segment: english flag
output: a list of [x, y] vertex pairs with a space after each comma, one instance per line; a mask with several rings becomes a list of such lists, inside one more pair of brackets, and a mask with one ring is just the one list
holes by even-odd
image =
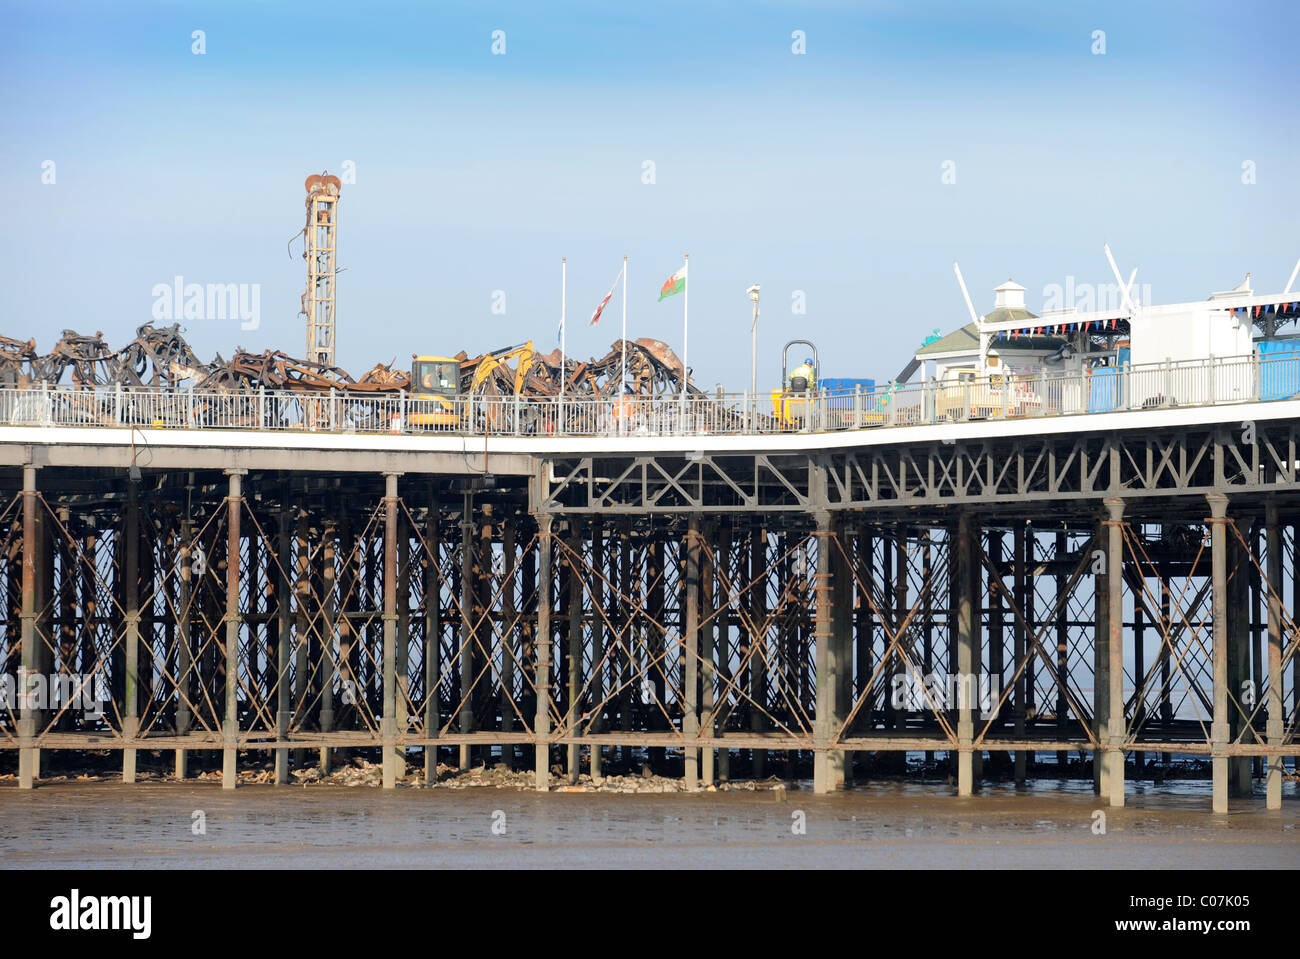
[[602, 311], [608, 303], [623, 276], [623, 268], [621, 268], [609, 292], [600, 302], [598, 306], [591, 316], [590, 325], [595, 326], [601, 317]]

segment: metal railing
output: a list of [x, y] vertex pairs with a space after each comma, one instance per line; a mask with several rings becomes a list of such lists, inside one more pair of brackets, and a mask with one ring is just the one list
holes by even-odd
[[0, 422], [13, 426], [247, 430], [312, 432], [537, 436], [655, 436], [816, 432], [1175, 407], [1204, 406], [1290, 398], [1300, 395], [1300, 345], [1294, 354], [1272, 354], [1055, 373], [993, 375], [961, 382], [948, 380], [839, 393], [725, 394], [624, 399], [470, 396], [445, 399], [402, 393], [381, 394], [283, 391], [217, 392], [120, 387], [88, 388], [49, 385], [0, 389]]

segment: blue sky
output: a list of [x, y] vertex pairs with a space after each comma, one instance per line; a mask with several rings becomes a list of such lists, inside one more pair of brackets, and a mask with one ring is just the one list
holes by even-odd
[[[186, 334], [201, 356], [277, 347], [301, 356], [304, 261], [285, 244], [302, 226], [303, 177], [352, 161], [357, 181], [344, 187], [340, 216], [339, 361], [354, 372], [416, 352], [476, 352], [533, 338], [543, 350], [555, 346], [561, 256], [568, 256], [569, 353], [601, 356], [618, 336], [618, 296], [596, 330], [585, 321], [629, 254], [629, 333], [682, 345], [680, 296], [657, 304], [657, 287], [691, 253], [691, 364], [702, 387], [749, 385], [749, 284], [763, 284], [759, 386], [775, 385], [784, 341], [803, 336], [818, 343], [826, 375], [890, 378], [932, 328], [953, 329], [967, 318], [950, 266], [959, 260], [979, 310], [992, 308], [992, 287], [1014, 276], [1037, 311], [1047, 284], [1111, 283], [1102, 243], [1161, 300], [1198, 298], [1235, 285], [1249, 269], [1259, 291], [1280, 291], [1298, 257], [1297, 84], [1292, 53], [1300, 9], [1292, 3], [964, 3], [352, 4], [123, 2], [110, 5], [11, 0], [0, 7], [0, 332], [51, 347], [66, 326], [124, 343], [150, 315], [155, 283], [260, 283], [261, 327], [246, 332], [236, 320], [190, 320]], [[506, 54], [492, 55], [492, 31], [505, 31]], [[192, 54], [192, 31], [204, 30], [206, 53]], [[41, 183], [44, 161], [55, 161], [56, 183]], [[495, 290], [505, 291], [506, 314], [491, 312]], [[1105, 55], [1093, 54], [1093, 31], [1105, 31]], [[792, 53], [793, 31], [804, 31], [806, 54]], [[655, 163], [655, 184], [642, 183], [644, 161]], [[803, 291], [807, 313], [792, 313], [795, 291]], [[1242, 183], [1244, 162], [1254, 163], [1255, 183]], [[957, 182], [941, 182], [949, 160]]]

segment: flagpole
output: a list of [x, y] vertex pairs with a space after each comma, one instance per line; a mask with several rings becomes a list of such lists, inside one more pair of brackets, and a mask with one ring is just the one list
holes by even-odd
[[562, 294], [561, 317], [561, 380], [559, 394], [562, 399], [565, 391], [566, 371], [566, 339], [565, 316], [567, 257], [562, 257]]
[[689, 275], [689, 253], [684, 255], [684, 266], [683, 270], [685, 282], [684, 287], [684, 321], [683, 344], [683, 365], [682, 396], [685, 400], [686, 392], [686, 386], [689, 374], [688, 359], [688, 311], [690, 280]]
[[623, 263], [622, 318], [622, 335], [621, 339], [622, 353], [622, 368], [619, 394], [627, 386], [626, 376], [627, 371], [626, 362], [627, 355], [626, 346], [627, 324], [627, 278], [626, 274], [627, 264], [627, 257], [625, 254]]

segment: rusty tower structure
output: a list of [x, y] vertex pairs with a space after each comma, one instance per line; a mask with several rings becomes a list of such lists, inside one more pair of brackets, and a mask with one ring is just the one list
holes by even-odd
[[307, 262], [307, 286], [303, 295], [301, 315], [306, 315], [306, 354], [307, 360], [331, 367], [335, 363], [337, 211], [341, 187], [340, 179], [326, 173], [311, 175], [305, 180], [307, 218], [303, 233], [305, 240], [304, 257]]

